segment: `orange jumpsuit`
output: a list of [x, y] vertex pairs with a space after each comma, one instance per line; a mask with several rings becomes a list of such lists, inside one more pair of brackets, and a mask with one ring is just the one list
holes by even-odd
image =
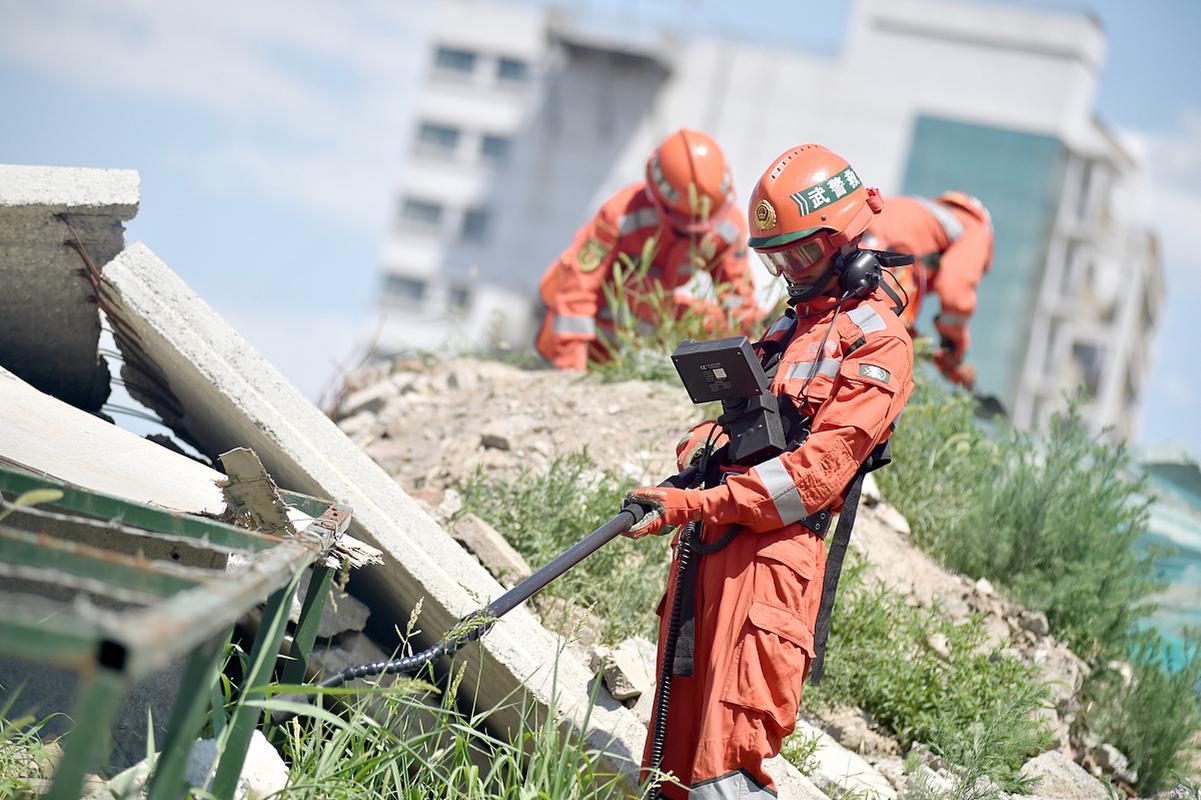
[[[797, 330], [782, 358], [771, 385], [772, 392], [813, 420], [810, 435], [800, 447], [749, 469], [737, 467], [720, 486], [702, 491], [703, 542], [713, 542], [734, 524], [747, 528], [723, 549], [700, 557], [696, 588], [692, 676], [673, 676], [662, 767], [692, 792], [669, 783], [660, 790], [669, 798], [765, 798], [774, 796], [774, 787], [761, 762], [779, 753], [782, 740], [794, 730], [803, 681], [813, 656], [813, 634], [822, 591], [826, 556], [825, 541], [797, 522], [820, 510], [839, 511], [845, 488], [874, 447], [887, 438], [912, 388], [912, 345], [907, 331], [880, 291], [869, 298], [842, 310], [821, 354], [817, 351], [834, 315], [834, 300], [825, 297], [798, 308]], [[667, 591], [660, 608], [657, 679], [661, 679], [662, 661], [677, 565], [674, 559]], [[785, 317], [768, 332], [767, 340], [784, 336]], [[650, 764], [649, 736], [643, 764]]]
[[[594, 218], [578, 230], [571, 244], [545, 272], [538, 291], [547, 309], [536, 344], [540, 353], [560, 369], [584, 370], [590, 353], [594, 359], [605, 359], [606, 350], [597, 336], [614, 327], [603, 287], [612, 281], [613, 267], [623, 252], [637, 263], [649, 238], [658, 237], [651, 266], [643, 281], [626, 283], [633, 298], [651, 292], [657, 284], [670, 293], [686, 284], [698, 268], [709, 272], [718, 291], [719, 306], [675, 293], [672, 297], [679, 316], [693, 308], [724, 321], [727, 309], [748, 327], [759, 319], [751, 276], [746, 257], [746, 220], [733, 206], [708, 234], [681, 235], [664, 223], [641, 182], [624, 187], [606, 201]], [[635, 302], [633, 311], [654, 330], [656, 309]]]
[[957, 206], [923, 198], [899, 196], [887, 198], [882, 212], [873, 219], [863, 246], [906, 253], [915, 256], [916, 262], [912, 268], [898, 270], [896, 274], [909, 296], [909, 303], [902, 316], [906, 325], [913, 334], [923, 299], [930, 290], [937, 294], [941, 305], [936, 327], [941, 336], [948, 340], [957, 354], [962, 355], [970, 343], [968, 324], [977, 304], [976, 288], [990, 265], [993, 244], [991, 224]]

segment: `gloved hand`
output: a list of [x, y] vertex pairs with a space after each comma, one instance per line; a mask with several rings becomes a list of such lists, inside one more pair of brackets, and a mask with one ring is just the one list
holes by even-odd
[[[699, 460], [705, 449], [705, 442], [709, 440], [710, 433], [718, 425], [713, 421], [705, 421], [692, 428], [678, 443], [676, 447], [677, 463], [678, 469], [683, 470]], [[728, 442], [728, 437], [724, 431], [718, 431], [710, 445], [710, 451], [718, 449]]]
[[650, 535], [659, 535], [669, 533], [676, 527], [699, 518], [701, 507], [700, 490], [685, 490], [666, 487], [642, 487], [632, 491], [625, 499], [626, 504], [636, 504], [649, 509], [640, 521], [622, 535], [635, 539]]
[[935, 363], [944, 376], [950, 381], [964, 387], [970, 391], [974, 386], [976, 378], [976, 370], [972, 365], [964, 361], [962, 356], [946, 348], [935, 351], [933, 359]]

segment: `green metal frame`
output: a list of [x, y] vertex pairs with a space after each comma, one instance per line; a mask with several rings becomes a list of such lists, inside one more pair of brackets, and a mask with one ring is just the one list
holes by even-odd
[[[82, 680], [75, 700], [74, 731], [68, 736], [48, 799], [77, 799], [85, 773], [95, 765], [115, 714], [130, 682], [184, 658], [187, 665], [162, 748], [148, 786], [151, 800], [185, 796], [183, 772], [190, 747], [200, 730], [233, 623], [266, 599], [266, 605], [241, 688], [244, 695], [268, 682], [279, 655], [293, 595], [304, 568], [316, 564], [301, 611], [283, 679], [301, 683], [334, 571], [323, 560], [350, 522], [349, 508], [298, 493], [282, 492], [284, 502], [314, 519], [293, 537], [259, 534], [196, 515], [178, 513], [82, 489], [0, 465], [0, 493], [10, 498], [41, 488], [61, 491], [60, 499], [20, 512], [25, 531], [0, 523], [0, 580], [19, 578], [22, 586], [46, 587], [48, 595], [76, 589], [113, 602], [118, 608], [64, 606], [47, 616], [47, 598], [28, 597], [28, 605], [0, 606], [0, 653], [80, 673]], [[218, 799], [232, 797], [260, 711], [240, 705], [219, 736], [220, 758], [210, 790]], [[193, 553], [211, 551], [217, 563], [234, 554], [246, 560], [232, 571], [183, 566], [160, 555], [157, 561], [145, 554], [170, 552], [183, 546]], [[121, 541], [124, 553], [88, 544]], [[55, 537], [55, 528], [70, 528], [70, 537]]]

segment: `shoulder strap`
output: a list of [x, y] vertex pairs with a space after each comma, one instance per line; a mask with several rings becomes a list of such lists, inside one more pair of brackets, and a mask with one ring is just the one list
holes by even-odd
[[843, 506], [827, 556], [823, 589], [814, 634], [814, 656], [810, 670], [811, 682], [814, 686], [819, 685], [824, 673], [824, 658], [836, 593], [846, 552], [854, 525], [860, 500], [863, 480], [868, 473], [891, 462], [890, 450], [886, 440], [875, 448], [853, 477], [844, 494]]

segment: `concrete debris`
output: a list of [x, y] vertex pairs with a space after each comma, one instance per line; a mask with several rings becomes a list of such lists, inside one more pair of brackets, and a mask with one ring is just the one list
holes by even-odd
[[763, 762], [764, 769], [773, 779], [776, 784], [779, 800], [830, 800], [830, 796], [817, 787], [813, 782], [789, 762], [779, 755]]
[[1083, 766], [1096, 777], [1111, 775], [1129, 785], [1134, 785], [1138, 780], [1137, 771], [1131, 770], [1128, 758], [1114, 746], [1106, 743], [1102, 743], [1090, 749], [1083, 761]]
[[986, 578], [982, 577], [975, 582], [975, 588], [979, 594], [990, 597], [996, 595], [995, 589], [990, 581]]
[[899, 752], [899, 746], [895, 740], [878, 732], [872, 720], [860, 709], [847, 706], [842, 706], [823, 713], [821, 721], [807, 720], [827, 732], [841, 745], [851, 751], [872, 759], [889, 756], [896, 756]]
[[219, 472], [97, 418], [31, 386], [7, 370], [0, 368], [0, 442], [4, 443], [3, 457], [7, 463], [94, 491], [181, 512], [215, 516], [224, 514], [228, 505], [217, 483], [226, 477]]
[[368, 433], [375, 422], [375, 417], [371, 412], [363, 410], [351, 416], [338, 421], [338, 426], [345, 434], [353, 439], [357, 439]]
[[[370, 606], [381, 629], [404, 628], [413, 608], [422, 601], [422, 646], [480, 605], [481, 597], [495, 597], [504, 589], [324, 414], [316, 409], [204, 303], [144, 245], [135, 242], [112, 260], [104, 270], [101, 292], [125, 361], [123, 373], [134, 397], [155, 410], [175, 433], [207, 456], [237, 446], [252, 447], [279, 484], [316, 496], [335, 498], [355, 509], [350, 534], [384, 551], [384, 566], [356, 574], [355, 591]], [[570, 653], [562, 653], [557, 639], [543, 628], [524, 606], [502, 619], [480, 643], [461, 650], [454, 663], [465, 668], [462, 700], [479, 708], [500, 708], [493, 718], [496, 730], [518, 729], [521, 711], [509, 701], [523, 692], [535, 713], [546, 713], [554, 690], [556, 707], [567, 723], [589, 723], [582, 733], [587, 745], [605, 751], [604, 766], [634, 776], [646, 730], [625, 707], [589, 706], [590, 671]], [[460, 392], [473, 398], [462, 406], [467, 416], [457, 422], [459, 436], [468, 436], [464, 453], [456, 451], [454, 438], [427, 424], [412, 426], [413, 415], [400, 405], [418, 393], [402, 393], [388, 402], [378, 432], [369, 411], [355, 414], [364, 421], [360, 444], [381, 437], [391, 424], [396, 432], [413, 439], [415, 456], [429, 465], [432, 452], [466, 474], [480, 448], [475, 420], [497, 416], [509, 410], [483, 399], [487, 414], [479, 414], [482, 391]], [[447, 408], [444, 397], [432, 404], [426, 396], [417, 402], [430, 414]]]
[[951, 656], [951, 652], [948, 639], [943, 633], [931, 633], [926, 638], [926, 645], [940, 658], [944, 660], [949, 660]]
[[1048, 621], [1044, 613], [1035, 611], [1023, 610], [1017, 616], [1017, 623], [1023, 629], [1032, 633], [1036, 636], [1045, 636], [1049, 634], [1050, 630]]
[[875, 507], [875, 512], [883, 523], [887, 525], [900, 534], [906, 537], [911, 536], [911, 529], [907, 519], [893, 506], [885, 502], [880, 502]]
[[350, 395], [342, 402], [338, 409], [340, 416], [352, 416], [361, 413], [376, 414], [383, 410], [388, 400], [400, 394], [400, 387], [393, 381], [383, 381], [369, 386]]
[[124, 224], [138, 213], [140, 179], [135, 171], [0, 165], [0, 275], [4, 275], [4, 289], [0, 294], [0, 363], [36, 388], [86, 411], [98, 411], [109, 396], [109, 369], [98, 353], [100, 322], [96, 300], [97, 271], [124, 247]]
[[870, 473], [864, 478], [861, 489], [861, 496], [863, 504], [869, 507], [873, 507], [883, 500], [883, 495], [880, 489], [877, 481], [874, 475]]
[[643, 694], [652, 695], [654, 686], [654, 669], [648, 670], [640, 644], [633, 639], [626, 639], [614, 648], [600, 646], [593, 651], [592, 669], [601, 673], [603, 680], [611, 695], [617, 700], [626, 701], [638, 700]]
[[[370, 615], [369, 607], [337, 586], [333, 584], [319, 622], [316, 635], [318, 639], [328, 639], [345, 633], [362, 631]], [[306, 597], [312, 574], [312, 570], [305, 570], [291, 604], [289, 616], [290, 621], [294, 623], [298, 622], [303, 600]]]
[[[233, 800], [263, 800], [280, 795], [288, 786], [289, 768], [261, 731], [255, 730], [251, 738], [244, 765], [233, 795]], [[86, 796], [86, 800], [128, 800], [145, 797], [150, 768], [144, 759], [113, 778], [103, 787]], [[210, 787], [219, 756], [217, 742], [214, 738], [194, 742], [186, 763], [183, 778], [193, 787], [204, 790]]]
[[1046, 645], [1033, 648], [1025, 653], [1027, 660], [1035, 665], [1039, 680], [1050, 687], [1050, 700], [1060, 712], [1070, 711], [1075, 708], [1076, 698], [1082, 687], [1085, 679], [1091, 672], [1089, 666], [1065, 645], [1051, 640]]
[[234, 523], [252, 530], [276, 533], [280, 535], [295, 534], [295, 530], [288, 517], [288, 510], [280, 496], [279, 490], [255, 453], [247, 448], [236, 448], [218, 456], [228, 477], [220, 484], [229, 505], [227, 515]]
[[818, 737], [818, 745], [813, 757], [818, 764], [813, 776], [814, 785], [831, 797], [853, 796], [881, 800], [896, 800], [897, 792], [892, 783], [862, 757], [842, 746], [828, 734], [804, 720], [798, 720], [797, 729], [802, 735]]
[[507, 587], [511, 587], [531, 574], [530, 567], [523, 557], [508, 543], [506, 539], [489, 524], [474, 514], [468, 513], [460, 517], [450, 529], [451, 536], [475, 555], [494, 577]]
[[1066, 756], [1058, 751], [1048, 751], [1027, 762], [1020, 771], [1021, 776], [1042, 779], [1035, 791], [1038, 797], [1050, 800], [1108, 800], [1109, 796], [1106, 786]]
[[908, 774], [905, 786], [905, 796], [910, 797], [943, 798], [950, 797], [954, 791], [954, 779], [945, 772], [945, 768], [936, 769], [926, 764], [921, 764]]

